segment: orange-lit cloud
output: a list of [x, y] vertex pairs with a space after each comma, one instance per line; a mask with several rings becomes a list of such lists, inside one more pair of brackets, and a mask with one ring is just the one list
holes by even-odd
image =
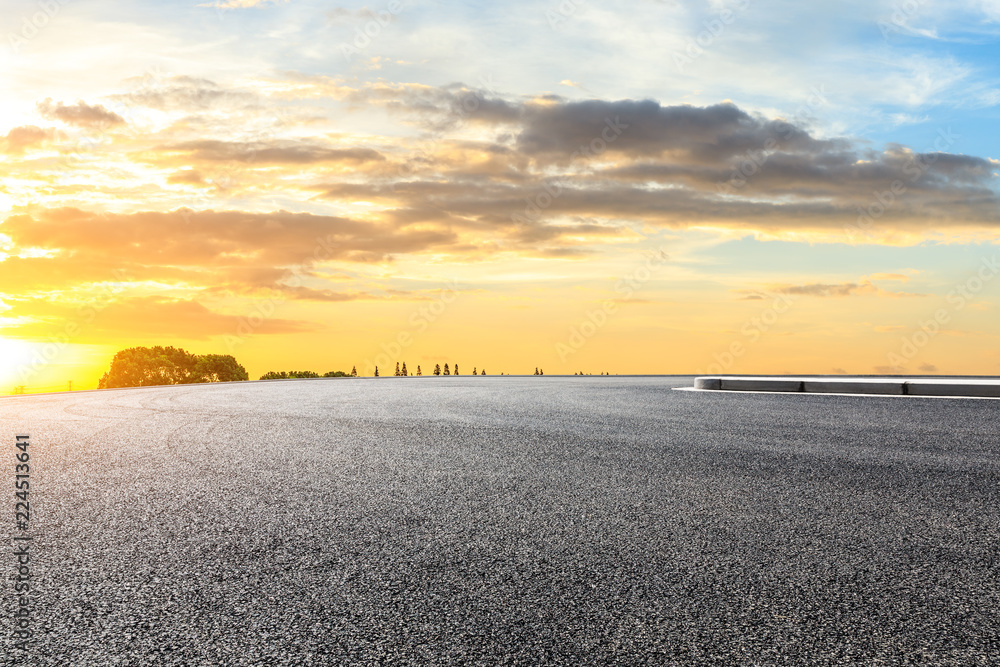
[[926, 296], [920, 294], [889, 291], [878, 287], [869, 281], [863, 281], [859, 283], [819, 284], [796, 285], [779, 287], [773, 290], [777, 293], [800, 296], [827, 297], [844, 297], [866, 295], [872, 295], [896, 297], [903, 297]]
[[0, 152], [15, 155], [20, 155], [30, 148], [40, 148], [57, 140], [58, 134], [54, 128], [43, 128], [35, 126], [19, 126], [9, 130], [5, 136], [0, 139]]

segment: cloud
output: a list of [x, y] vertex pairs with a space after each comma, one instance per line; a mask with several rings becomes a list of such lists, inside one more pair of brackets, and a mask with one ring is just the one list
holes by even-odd
[[124, 259], [141, 264], [202, 267], [221, 266], [281, 266], [309, 264], [317, 258], [360, 262], [381, 261], [396, 253], [416, 252], [445, 247], [456, 239], [454, 234], [435, 230], [397, 230], [388, 225], [337, 217], [278, 211], [266, 214], [235, 211], [204, 211], [144, 212], [100, 215], [78, 209], [66, 208], [18, 214], [8, 217], [0, 227], [0, 232], [10, 237], [16, 246]]
[[785, 286], [776, 288], [775, 292], [792, 295], [822, 297], [845, 297], [867, 295], [897, 297], [926, 296], [921, 294], [888, 291], [878, 287], [866, 280], [858, 283], [814, 284]]
[[37, 104], [38, 111], [46, 119], [60, 121], [69, 125], [86, 128], [106, 128], [125, 124], [125, 119], [101, 105], [92, 106], [82, 101], [78, 101], [75, 105], [65, 105], [61, 102], [55, 103], [49, 98]]
[[[997, 227], [997, 165], [991, 160], [947, 152], [948, 136], [941, 136], [940, 149], [922, 154], [895, 143], [878, 150], [853, 138], [817, 138], [795, 121], [750, 113], [729, 102], [702, 107], [686, 105], [665, 106], [654, 100], [568, 101], [553, 95], [519, 101], [504, 99], [458, 84], [447, 87], [380, 85], [354, 91], [344, 98], [357, 105], [379, 105], [441, 135], [430, 151], [417, 152], [398, 167], [395, 183], [325, 183], [327, 199], [338, 199], [352, 189], [360, 196], [390, 193], [400, 209], [439, 211], [439, 215], [471, 225], [501, 227], [515, 217], [536, 226], [568, 216], [680, 228], [713, 226], [778, 236], [819, 231], [853, 243], [860, 239], [911, 244], [935, 235], [989, 233]], [[452, 139], [450, 133], [469, 127], [488, 136], [478, 141]]]
[[[994, 234], [999, 225], [996, 162], [940, 150], [922, 154], [895, 143], [880, 149], [850, 138], [819, 138], [795, 121], [753, 113], [728, 102], [704, 106], [666, 105], [654, 100], [568, 100], [552, 95], [513, 99], [460, 84], [437, 87], [379, 82], [352, 89], [329, 79], [289, 75], [253, 89], [236, 88], [193, 77], [152, 78], [121, 100], [163, 110], [175, 119], [159, 132], [87, 148], [88, 162], [103, 156], [142, 165], [143, 179], [121, 170], [101, 191], [117, 201], [134, 196], [137, 208], [158, 185], [157, 207], [187, 206], [190, 189], [169, 186], [215, 187], [248, 201], [275, 195], [301, 209], [357, 212], [368, 226], [398, 241], [402, 231], [435, 235], [436, 240], [420, 247], [402, 244], [400, 252], [451, 252], [479, 257], [508, 252], [540, 257], [583, 257], [609, 241], [636, 237], [664, 229], [710, 228], [752, 233], [760, 237], [904, 244], [925, 240]], [[331, 132], [302, 136], [303, 125], [288, 119], [314, 118], [342, 105], [365, 112], [380, 107], [404, 119], [398, 136], [388, 132], [358, 135]], [[81, 185], [59, 178], [48, 192], [74, 204], [85, 200]], [[825, 296], [874, 290], [860, 282], [852, 286], [799, 286]], [[6, 144], [21, 146], [45, 140], [39, 128]], [[274, 105], [284, 110], [278, 119], [261, 113]], [[159, 183], [149, 183], [149, 165], [160, 171]], [[878, 274], [865, 283], [899, 279]], [[379, 258], [354, 248], [352, 257]], [[35, 178], [55, 180], [54, 169]]]
[[228, 110], [258, 108], [262, 105], [262, 98], [255, 92], [239, 88], [222, 86], [208, 79], [185, 76], [174, 76], [165, 78], [147, 77], [132, 80], [138, 86], [129, 93], [117, 95], [111, 99], [130, 106], [146, 107], [163, 111], [203, 111], [211, 109], [224, 109]]
[[831, 142], [815, 140], [792, 124], [756, 118], [732, 104], [724, 103], [708, 107], [664, 106], [653, 100], [632, 100], [614, 101], [590, 100], [550, 105], [531, 104], [525, 107], [524, 122], [517, 139], [518, 147], [527, 154], [555, 154], [564, 158], [583, 148], [585, 154], [624, 153], [632, 157], [646, 156], [655, 157], [670, 153], [696, 163], [711, 163], [755, 149], [763, 149], [769, 138], [787, 149], [814, 150], [829, 146]]
[[327, 11], [326, 16], [332, 24], [346, 20], [356, 20], [360, 19], [365, 20], [378, 19], [380, 14], [366, 7], [359, 9], [351, 9], [343, 7], [336, 7]]
[[352, 292], [348, 293], [317, 289], [301, 286], [290, 286], [279, 284], [277, 289], [283, 297], [294, 300], [337, 303], [364, 300], [381, 300], [400, 299], [421, 301], [433, 299], [430, 295], [418, 292], [399, 290], [386, 290], [384, 294], [376, 294], [364, 291]]
[[171, 184], [192, 185], [208, 185], [201, 173], [192, 169], [176, 171], [167, 178], [167, 182]]
[[288, 0], [218, 0], [215, 2], [198, 5], [202, 7], [211, 7], [225, 9], [240, 9], [247, 8], [264, 7], [268, 5], [288, 2]]
[[20, 126], [11, 129], [5, 137], [0, 137], [0, 152], [15, 155], [23, 155], [28, 149], [42, 147], [54, 141], [59, 137], [57, 131], [51, 128], [42, 128], [35, 126]]
[[330, 162], [362, 163], [385, 160], [383, 156], [375, 150], [364, 148], [337, 149], [310, 142], [277, 141], [248, 143], [228, 142], [212, 140], [200, 140], [156, 147], [156, 151], [188, 153], [191, 158], [202, 161], [219, 162], [237, 161], [248, 163], [256, 162], [264, 164], [308, 164]]
[[[391, 293], [378, 289], [330, 290], [328, 276], [312, 270], [323, 262], [334, 261], [359, 263], [388, 262], [400, 254], [468, 250], [455, 233], [445, 229], [398, 229], [390, 224], [280, 211], [267, 214], [235, 211], [222, 212], [181, 210], [168, 213], [100, 214], [67, 208], [16, 213], [0, 224], [0, 233], [11, 239], [13, 253], [31, 250], [32, 257], [9, 256], [0, 262], [0, 291], [8, 294], [94, 302], [108, 299], [108, 292], [147, 293], [152, 289], [165, 296], [190, 298], [197, 295], [245, 298], [271, 297], [329, 303], [390, 298], [423, 299], [422, 293]], [[290, 282], [295, 272], [301, 277], [297, 285]]]

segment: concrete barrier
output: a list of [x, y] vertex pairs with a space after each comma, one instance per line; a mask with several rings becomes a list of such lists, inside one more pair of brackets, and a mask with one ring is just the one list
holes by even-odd
[[694, 386], [696, 389], [709, 390], [722, 390], [722, 382], [721, 378], [713, 377], [695, 377]]
[[903, 380], [873, 379], [843, 380], [839, 379], [809, 379], [804, 381], [804, 391], [808, 393], [852, 393], [886, 395], [904, 395], [906, 384]]
[[958, 378], [853, 378], [837, 376], [831, 377], [720, 376], [695, 377], [694, 388], [702, 390], [778, 392], [783, 393], [794, 393], [880, 395], [904, 395], [934, 397], [947, 397], [1000, 398], [1000, 379]]
[[964, 382], [959, 381], [912, 380], [907, 382], [907, 394], [915, 396], [957, 396], [980, 397], [1000, 398], [1000, 381], [996, 383], [968, 381]]
[[753, 391], [798, 392], [802, 391], [802, 380], [796, 378], [754, 377], [721, 377], [721, 386], [722, 390]]

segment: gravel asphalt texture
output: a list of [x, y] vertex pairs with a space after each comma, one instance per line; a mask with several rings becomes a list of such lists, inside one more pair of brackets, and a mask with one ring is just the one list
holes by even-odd
[[[151, 388], [0, 398], [1, 484], [11, 490], [0, 533], [13, 534], [13, 441], [18, 431], [32, 434], [35, 637], [26, 656], [12, 647], [10, 613], [0, 618], [0, 661], [33, 665], [537, 665], [999, 665], [1000, 656], [1000, 401], [986, 400], [755, 394], [675, 391], [693, 378], [464, 376], [268, 382]], [[12, 582], [5, 581], [4, 610], [12, 609]], [[9, 580], [15, 563], [9, 554], [0, 564]]]

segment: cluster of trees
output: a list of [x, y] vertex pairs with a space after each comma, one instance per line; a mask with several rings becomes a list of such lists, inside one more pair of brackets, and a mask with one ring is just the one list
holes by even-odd
[[250, 379], [247, 372], [232, 355], [195, 355], [180, 348], [157, 346], [131, 348], [119, 351], [113, 358], [110, 368], [99, 381], [98, 388], [112, 388], [216, 382], [245, 381]]
[[357, 377], [356, 367], [353, 367], [351, 373], [340, 371], [330, 371], [321, 376], [317, 373], [312, 371], [286, 371], [279, 372], [271, 371], [260, 377], [260, 380], [287, 379], [310, 378], [318, 378], [323, 377], [327, 378], [336, 377]]
[[[456, 362], [453, 373], [446, 362], [442, 371], [440, 364], [436, 364], [432, 374], [438, 376], [443, 375], [448, 376], [453, 374], [457, 376], [460, 374], [458, 365]], [[405, 377], [412, 374], [408, 371], [405, 361], [402, 363], [402, 367], [397, 361], [394, 376], [399, 377]], [[485, 368], [481, 371], [474, 367], [473, 375], [486, 375]], [[412, 375], [415, 376], [422, 376], [422, 368], [418, 365], [416, 371]], [[376, 365], [374, 375], [376, 377], [380, 377], [379, 369]]]
[[[409, 372], [407, 366], [404, 361], [401, 368], [399, 363], [397, 361], [394, 375], [398, 377], [401, 376], [409, 376]], [[422, 376], [422, 371], [420, 366], [418, 364], [416, 371], [413, 375], [418, 376]], [[377, 374], [377, 366], [376, 368], [376, 376]]]

